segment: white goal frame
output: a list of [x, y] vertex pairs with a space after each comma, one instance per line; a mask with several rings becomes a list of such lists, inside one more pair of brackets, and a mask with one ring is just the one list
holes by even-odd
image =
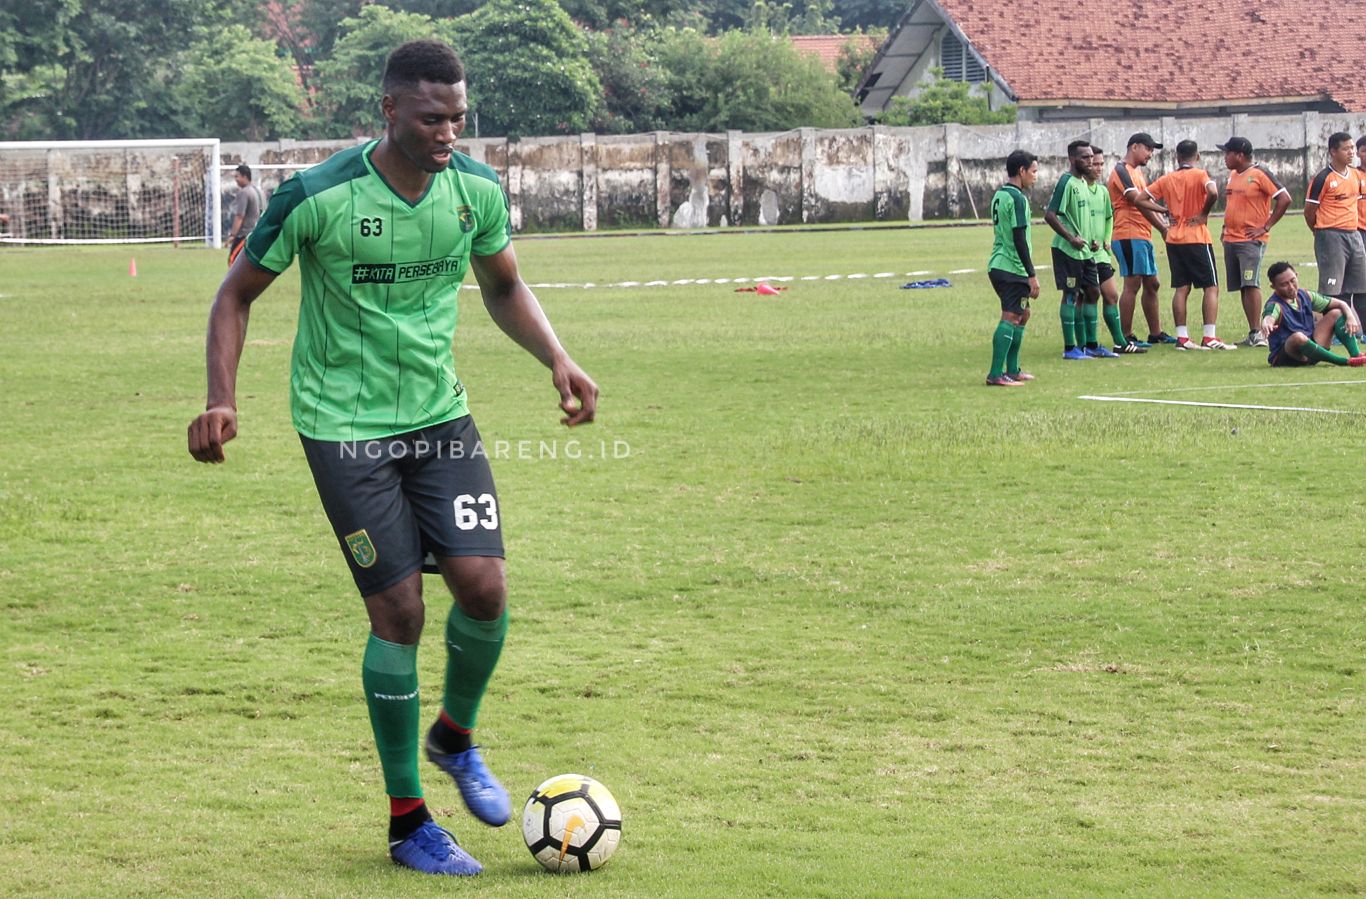
[[[8, 225], [0, 221], [0, 243], [49, 245], [80, 244], [187, 243], [202, 242], [217, 249], [222, 247], [222, 204], [220, 140], [216, 138], [179, 139], [0, 142], [0, 214], [9, 215]], [[82, 235], [71, 237], [61, 234], [66, 217], [66, 198], [74, 192], [79, 201], [79, 186], [72, 186], [76, 179], [62, 172], [61, 156], [93, 151], [106, 157], [124, 151], [124, 171], [105, 173], [105, 197], [118, 195], [106, 185], [116, 185], [122, 179], [123, 199], [128, 209], [141, 209], [139, 197], [145, 185], [142, 172], [134, 172], [132, 160], [156, 151], [195, 150], [204, 154], [202, 190], [185, 190], [190, 202], [182, 209], [182, 179], [152, 172], [153, 186], [169, 189], [172, 227], [152, 230], [170, 232], [108, 237]], [[41, 176], [32, 168], [23, 183], [11, 177], [5, 160], [44, 153]], [[40, 179], [46, 180], [46, 206], [39, 215], [33, 212], [33, 203], [25, 204], [23, 198], [34, 194], [33, 184]], [[171, 170], [177, 171], [179, 158], [172, 156]]]

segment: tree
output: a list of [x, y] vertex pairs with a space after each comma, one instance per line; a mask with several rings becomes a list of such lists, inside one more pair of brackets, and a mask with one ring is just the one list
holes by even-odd
[[896, 24], [909, 7], [905, 0], [833, 0], [833, 12], [844, 29], [851, 31], [858, 30], [879, 30], [886, 31]]
[[274, 43], [254, 37], [244, 25], [232, 25], [207, 40], [198, 42], [183, 55], [183, 77], [176, 92], [183, 132], [189, 134], [208, 134], [251, 141], [298, 136], [304, 95], [288, 63], [279, 56]]
[[23, 4], [7, 4], [0, 32], [12, 24], [17, 30], [0, 39], [0, 61], [12, 58], [16, 76], [6, 76], [3, 97], [6, 131], [53, 138], [124, 138], [159, 135], [168, 130], [167, 108], [174, 108], [173, 88], [179, 73], [170, 64], [191, 39], [229, 20], [229, 3], [212, 0], [28, 0]]
[[730, 31], [712, 39], [690, 29], [664, 31], [659, 54], [660, 66], [670, 74], [669, 87], [672, 98], [670, 122], [674, 129], [696, 131], [720, 131], [730, 129], [754, 131], [786, 130], [804, 126], [829, 128], [854, 127], [862, 121], [851, 98], [842, 92], [834, 76], [825, 70], [818, 60], [798, 53], [788, 40], [764, 32]]
[[600, 101], [602, 86], [588, 61], [586, 38], [554, 0], [494, 0], [471, 14], [453, 20], [455, 46], [461, 50], [469, 74], [467, 80], [472, 109], [480, 135], [522, 136], [580, 132], [587, 129]]
[[973, 93], [966, 83], [943, 79], [943, 70], [936, 68], [932, 70], [933, 80], [927, 84], [913, 97], [896, 96], [879, 120], [882, 125], [925, 125], [951, 122], [972, 125], [1013, 123], [1016, 119], [1016, 108], [1011, 106], [998, 110], [991, 110], [986, 97]]
[[590, 124], [596, 133], [636, 133], [667, 128], [671, 98], [668, 86], [668, 75], [658, 64], [649, 51], [658, 41], [658, 29], [651, 28], [639, 30], [622, 21], [605, 30], [587, 33], [589, 59], [602, 85], [602, 102]]
[[[842, 90], [852, 96], [858, 88], [864, 73], [875, 58], [878, 52], [878, 46], [870, 46], [851, 37], [841, 47], [837, 60], [836, 73]], [[879, 46], [885, 40], [886, 34], [874, 32]]]
[[382, 79], [387, 56], [396, 47], [410, 40], [435, 37], [450, 40], [449, 29], [422, 15], [398, 12], [383, 6], [371, 5], [362, 9], [357, 17], [344, 20], [330, 56], [318, 62], [319, 88], [318, 103], [319, 123], [315, 130], [333, 137], [376, 135], [385, 129], [379, 106], [383, 96]]

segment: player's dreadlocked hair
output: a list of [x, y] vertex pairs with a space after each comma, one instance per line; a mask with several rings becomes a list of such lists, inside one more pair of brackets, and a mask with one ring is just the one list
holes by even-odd
[[414, 87], [421, 81], [443, 84], [455, 84], [464, 80], [463, 65], [458, 55], [449, 45], [435, 39], [420, 39], [403, 44], [391, 52], [387, 59], [383, 79], [383, 90], [386, 95], [394, 96], [400, 89]]

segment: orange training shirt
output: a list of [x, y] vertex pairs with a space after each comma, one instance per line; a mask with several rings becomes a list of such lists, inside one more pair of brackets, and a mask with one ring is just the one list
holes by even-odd
[[1170, 228], [1165, 241], [1169, 244], [1212, 244], [1211, 236], [1207, 225], [1188, 225], [1186, 220], [1202, 214], [1208, 194], [1206, 186], [1214, 184], [1206, 171], [1189, 164], [1184, 164], [1179, 168], [1157, 179], [1148, 189], [1149, 194], [1165, 203], [1169, 211]]

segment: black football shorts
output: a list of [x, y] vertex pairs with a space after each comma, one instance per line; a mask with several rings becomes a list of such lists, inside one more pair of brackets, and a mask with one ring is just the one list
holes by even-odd
[[389, 588], [423, 567], [426, 555], [503, 557], [500, 509], [487, 455], [471, 416], [467, 416], [405, 434], [370, 440], [332, 442], [300, 437], [323, 505], [361, 594], [365, 597]]

